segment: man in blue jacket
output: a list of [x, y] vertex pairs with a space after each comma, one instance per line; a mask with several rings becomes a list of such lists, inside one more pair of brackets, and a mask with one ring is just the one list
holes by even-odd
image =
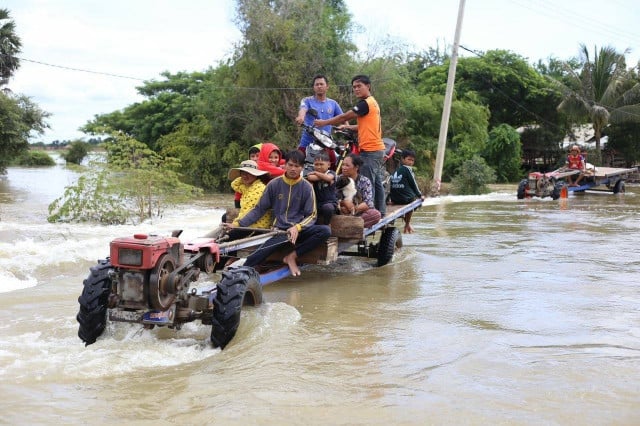
[[326, 242], [331, 233], [329, 226], [315, 224], [317, 214], [315, 196], [312, 185], [302, 177], [302, 170], [304, 165], [305, 157], [300, 150], [289, 151], [285, 156], [285, 173], [269, 182], [257, 205], [241, 219], [233, 222], [229, 227], [247, 227], [262, 217], [271, 208], [273, 212], [275, 229], [286, 231], [286, 235], [277, 235], [269, 239], [246, 259], [244, 266], [255, 266], [261, 263], [288, 241], [292, 245], [293, 250], [283, 258], [283, 262], [287, 264], [293, 276], [299, 276], [300, 272], [296, 259], [305, 253]]

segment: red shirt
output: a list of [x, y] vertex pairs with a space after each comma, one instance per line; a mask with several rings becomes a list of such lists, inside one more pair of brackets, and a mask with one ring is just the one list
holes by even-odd
[[575, 155], [569, 154], [567, 158], [568, 167], [569, 169], [573, 169], [582, 170], [583, 168], [584, 157], [580, 154]]

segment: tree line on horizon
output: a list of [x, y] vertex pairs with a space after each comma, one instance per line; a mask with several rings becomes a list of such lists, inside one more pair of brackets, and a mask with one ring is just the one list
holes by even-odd
[[[257, 0], [236, 0], [236, 22], [242, 35], [231, 56], [203, 71], [161, 73], [161, 78], [144, 82], [137, 90], [146, 99], [110, 113], [98, 115], [81, 128], [87, 135], [98, 136], [120, 131], [161, 156], [175, 158], [184, 181], [209, 191], [228, 191], [227, 170], [246, 158], [250, 145], [271, 140], [284, 150], [296, 148], [301, 130], [294, 123], [301, 97], [311, 95], [312, 76], [322, 74], [329, 78], [330, 94], [345, 110], [357, 103], [351, 92], [350, 81], [354, 74], [368, 74], [372, 81], [372, 93], [381, 106], [384, 136], [395, 139], [400, 148], [409, 148], [417, 152], [416, 173], [428, 179], [433, 173], [450, 56], [439, 46], [415, 53], [398, 41], [382, 40], [365, 52], [358, 51], [351, 37], [357, 29], [343, 0], [268, 2]], [[597, 165], [601, 160], [600, 137], [608, 136], [607, 147], [631, 165], [640, 161], [640, 82], [636, 66], [627, 68], [625, 55], [608, 46], [591, 51], [580, 45], [580, 56], [566, 60], [552, 58], [532, 64], [516, 53], [504, 50], [492, 50], [458, 60], [443, 176], [449, 182], [460, 174], [466, 161], [480, 161], [492, 169], [498, 182], [515, 182], [523, 176], [523, 159], [545, 158], [545, 164], [526, 164], [530, 167], [553, 167], [565, 159], [560, 142], [579, 124], [590, 124], [594, 127], [597, 150], [588, 158]], [[47, 113], [40, 111], [39, 127], [30, 130], [45, 130]], [[7, 152], [0, 128], [0, 154]], [[20, 39], [12, 52], [1, 55], [18, 55]], [[14, 149], [29, 146], [25, 144], [13, 144]], [[0, 117], [6, 113], [0, 101]]]

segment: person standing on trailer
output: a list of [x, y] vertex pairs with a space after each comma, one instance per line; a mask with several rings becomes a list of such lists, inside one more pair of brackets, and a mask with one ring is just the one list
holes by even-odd
[[[418, 198], [425, 199], [418, 187], [412, 168], [415, 162], [415, 152], [408, 149], [403, 149], [401, 156], [401, 164], [390, 177], [390, 185], [389, 204], [404, 205], [409, 204]], [[404, 229], [404, 233], [413, 233], [414, 230], [410, 223], [413, 211], [409, 211], [403, 217], [405, 224]]]
[[333, 118], [325, 120], [319, 119], [314, 121], [314, 126], [336, 125], [354, 119], [358, 120], [356, 125], [345, 125], [340, 127], [358, 131], [358, 151], [363, 164], [359, 172], [370, 180], [373, 186], [374, 207], [384, 216], [386, 212], [386, 206], [384, 188], [385, 171], [384, 164], [385, 145], [382, 139], [381, 117], [379, 105], [371, 93], [371, 81], [367, 75], [356, 75], [351, 81], [353, 93], [359, 100], [357, 104], [348, 111]]
[[[328, 97], [327, 94], [329, 87], [328, 78], [324, 75], [318, 74], [313, 77], [312, 84], [314, 95], [306, 97], [301, 100], [298, 112], [295, 121], [299, 126], [303, 124], [309, 126], [313, 125], [314, 118], [327, 119], [337, 116], [343, 113], [341, 108], [337, 101]], [[331, 149], [313, 150], [309, 146], [314, 141], [313, 136], [303, 129], [300, 139], [298, 147], [306, 156], [305, 162], [311, 167], [318, 152], [326, 151], [329, 155], [332, 168], [335, 168], [337, 161], [335, 152]], [[319, 128], [330, 135], [332, 129], [330, 124]], [[309, 113], [310, 109], [315, 111], [315, 117]]]

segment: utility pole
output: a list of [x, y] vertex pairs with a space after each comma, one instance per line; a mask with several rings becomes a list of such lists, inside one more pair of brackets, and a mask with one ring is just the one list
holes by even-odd
[[444, 158], [450, 114], [455, 78], [458, 55], [458, 50], [465, 3], [465, 0], [460, 0], [457, 21], [451, 58], [444, 101], [438, 144], [432, 189], [434, 195], [438, 196], [440, 191]]

